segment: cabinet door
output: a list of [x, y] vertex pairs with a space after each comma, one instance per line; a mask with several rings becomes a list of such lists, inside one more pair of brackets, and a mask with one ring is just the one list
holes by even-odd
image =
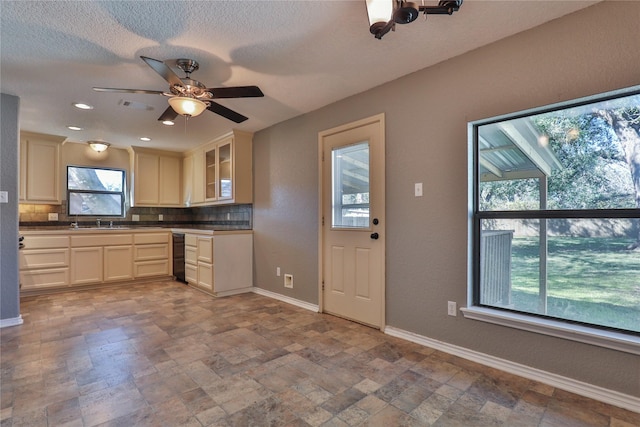
[[205, 199], [204, 195], [205, 183], [205, 166], [204, 151], [200, 150], [194, 152], [193, 159], [193, 171], [192, 204], [198, 204], [203, 203]]
[[208, 201], [212, 201], [217, 199], [217, 150], [215, 146], [206, 149], [204, 154], [205, 158], [205, 199]]
[[162, 156], [159, 159], [159, 204], [162, 206], [181, 206], [181, 169], [182, 159], [178, 157]]
[[133, 253], [131, 245], [125, 246], [106, 246], [103, 251], [104, 255], [104, 281], [129, 280], [133, 278]]
[[80, 247], [71, 249], [71, 285], [78, 285], [102, 282], [103, 274], [103, 247]]
[[193, 182], [194, 184], [193, 175], [193, 168], [194, 156], [190, 155], [183, 159], [183, 166], [182, 173], [183, 171], [182, 200], [182, 205], [189, 207], [193, 202]]
[[31, 139], [27, 141], [26, 168], [26, 201], [47, 202], [60, 205], [61, 201], [59, 187], [59, 169], [60, 143]]
[[199, 287], [208, 292], [213, 293], [214, 288], [213, 273], [213, 265], [208, 263], [198, 262], [198, 287]]
[[233, 165], [231, 141], [218, 145], [218, 185], [218, 200], [231, 199], [233, 198]]
[[157, 205], [159, 202], [159, 180], [160, 156], [156, 154], [146, 153], [136, 153], [135, 157], [136, 161], [134, 175], [134, 196], [136, 205]]
[[200, 237], [200, 235], [197, 239], [197, 262], [203, 262], [211, 264], [213, 263], [213, 237]]

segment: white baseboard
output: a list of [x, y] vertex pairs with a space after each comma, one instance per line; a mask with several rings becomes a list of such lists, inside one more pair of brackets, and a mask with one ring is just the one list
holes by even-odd
[[579, 381], [500, 358], [429, 338], [410, 332], [388, 326], [383, 330], [387, 334], [469, 360], [487, 366], [517, 375], [586, 397], [590, 398], [635, 412], [640, 408], [640, 398]]
[[310, 311], [319, 312], [319, 306], [314, 304], [313, 304], [293, 298], [270, 291], [257, 287], [253, 287], [252, 291], [257, 294], [279, 300], [283, 302], [291, 304]]
[[0, 319], [0, 328], [8, 327], [13, 326], [20, 325], [24, 322], [22, 317], [20, 314], [20, 316], [13, 318], [4, 319]]

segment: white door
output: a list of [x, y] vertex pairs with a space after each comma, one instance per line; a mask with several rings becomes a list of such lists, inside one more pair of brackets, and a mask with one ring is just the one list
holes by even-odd
[[321, 163], [320, 172], [320, 200], [321, 217], [319, 258], [320, 262], [320, 298], [322, 311], [379, 328], [384, 327], [385, 245], [385, 227], [384, 114], [369, 118], [319, 133], [319, 146]]

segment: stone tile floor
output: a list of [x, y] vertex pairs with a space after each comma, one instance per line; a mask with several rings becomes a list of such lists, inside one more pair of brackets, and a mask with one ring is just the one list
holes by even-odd
[[23, 325], [0, 329], [1, 389], [0, 426], [401, 426], [598, 426], [627, 427], [640, 425], [640, 415], [389, 336], [368, 327], [253, 294], [216, 299], [171, 281], [22, 298]]

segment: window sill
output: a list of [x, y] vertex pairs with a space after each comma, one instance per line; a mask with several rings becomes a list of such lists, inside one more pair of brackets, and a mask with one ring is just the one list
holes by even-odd
[[464, 317], [471, 319], [547, 335], [575, 341], [612, 349], [633, 354], [640, 355], [640, 337], [609, 331], [600, 330], [583, 326], [570, 324], [553, 320], [537, 318], [530, 316], [490, 309], [482, 307], [461, 308]]

